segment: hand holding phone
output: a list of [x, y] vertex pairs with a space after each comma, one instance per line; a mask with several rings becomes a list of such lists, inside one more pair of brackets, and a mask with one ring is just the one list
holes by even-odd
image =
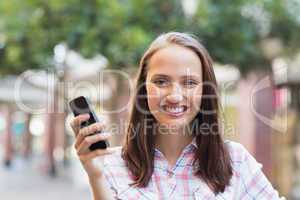
[[[80, 96], [74, 99], [69, 102], [69, 105], [75, 117], [81, 114], [89, 114], [89, 118], [88, 120], [81, 123], [80, 128], [88, 127], [89, 126], [97, 122], [99, 122], [99, 120], [91, 106], [86, 98], [82, 96]], [[109, 147], [109, 142], [106, 140], [102, 140], [100, 141], [99, 141], [90, 145], [89, 149], [92, 151], [98, 149], [107, 149], [105, 148]], [[94, 132], [96, 133], [91, 133], [91, 135], [97, 134], [101, 134], [101, 132]]]

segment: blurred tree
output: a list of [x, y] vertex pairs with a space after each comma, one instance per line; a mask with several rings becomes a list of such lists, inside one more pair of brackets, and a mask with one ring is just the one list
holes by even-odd
[[12, 1], [0, 1], [0, 33], [7, 38], [5, 42], [6, 51], [1, 60], [3, 61], [0, 67], [1, 73], [19, 73], [29, 68], [43, 68], [51, 67], [51, 61], [54, 46], [61, 41], [66, 41], [70, 48], [80, 51], [85, 56], [90, 57], [97, 53], [102, 53], [109, 59], [113, 68], [117, 68], [129, 66], [136, 66], [139, 57], [152, 38], [157, 34], [163, 31], [174, 29], [180, 25], [183, 17], [179, 1], [171, 0], [163, 1], [155, 0], [137, 1], [139, 0], [126, 1], [114, 0], [110, 1], [104, 0], [74, 0], [62, 1], [54, 0], [48, 1], [30, 0], [26, 1], [12, 0]]
[[[0, 48], [2, 53], [0, 71], [4, 73], [18, 73], [30, 68], [50, 67], [54, 46], [61, 41], [66, 41], [71, 48], [79, 51], [88, 58], [99, 52], [105, 55], [110, 60], [112, 68], [119, 68], [129, 66], [136, 66], [142, 53], [151, 40], [159, 33], [174, 30], [192, 32], [200, 37], [218, 62], [236, 64], [244, 74], [255, 68], [269, 69], [270, 61], [265, 55], [261, 46], [265, 38], [273, 37], [279, 38], [290, 53], [299, 47], [299, 36], [298, 32], [300, 25], [299, 18], [296, 14], [295, 5], [298, 1], [292, 0], [287, 3], [283, 0], [276, 1], [264, 0], [255, 0], [251, 1], [239, 0], [224, 1], [206, 0], [199, 1], [197, 13], [191, 18], [185, 18], [180, 0], [146, 0], [142, 1], [136, 0], [68, 0], [64, 1], [54, 0], [47, 1], [31, 0], [24, 1], [16, 0], [0, 1]], [[1, 48], [1, 37], [5, 39], [4, 47]]]
[[[288, 55], [294, 55], [299, 49], [300, 35], [296, 33], [300, 30], [300, 23], [299, 16], [297, 21], [297, 16], [289, 14], [291, 8], [286, 5], [286, 1], [282, 0], [275, 1], [265, 0], [254, 0], [250, 2], [242, 0], [221, 1], [207, 0], [201, 0], [198, 11], [187, 25], [192, 27], [191, 31], [199, 35], [215, 59], [219, 62], [229, 64], [233, 64], [238, 67], [244, 76], [253, 70], [270, 70], [272, 57], [267, 56], [265, 51], [266, 39], [270, 38], [274, 38], [283, 44], [283, 53], [287, 51]], [[298, 5], [298, 11], [300, 11], [300, 5]]]

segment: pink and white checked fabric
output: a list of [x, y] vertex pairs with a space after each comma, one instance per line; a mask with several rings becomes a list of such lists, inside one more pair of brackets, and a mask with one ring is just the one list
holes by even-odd
[[144, 200], [148, 199], [155, 200], [163, 200], [167, 199], [178, 200], [265, 200], [276, 200], [280, 199], [276, 190], [275, 191], [261, 170], [262, 165], [257, 162], [241, 144], [230, 141], [225, 142], [229, 149], [232, 161], [233, 169], [233, 175], [230, 186], [227, 186], [226, 190], [222, 193], [215, 195], [202, 180], [193, 175], [193, 168], [192, 163], [195, 149], [198, 147], [194, 141], [186, 146], [182, 152], [174, 167], [170, 168], [167, 161], [162, 153], [157, 149], [155, 149], [154, 170], [150, 182], [146, 188], [141, 188], [129, 186], [132, 181], [124, 162], [121, 157], [121, 149], [113, 154], [104, 157], [104, 175], [108, 185], [115, 195], [115, 199], [130, 200]]

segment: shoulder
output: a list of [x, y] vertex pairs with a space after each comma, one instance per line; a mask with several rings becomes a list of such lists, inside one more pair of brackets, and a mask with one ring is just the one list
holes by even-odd
[[106, 173], [113, 177], [123, 178], [127, 178], [129, 173], [129, 171], [123, 158], [122, 157], [122, 146], [117, 146], [119, 147], [115, 147], [114, 146], [115, 150], [112, 154], [105, 155], [103, 159], [103, 166], [105, 173]]
[[229, 152], [231, 157], [233, 169], [233, 176], [231, 181], [233, 188], [234, 193], [237, 198], [235, 199], [262, 199], [283, 200], [286, 198], [280, 198], [277, 191], [273, 188], [271, 184], [262, 171], [262, 165], [258, 162], [256, 160], [247, 150], [242, 144], [228, 140], [224, 142], [228, 147]]
[[105, 155], [103, 159], [104, 168], [105, 167], [125, 167], [125, 164], [124, 159], [123, 161], [121, 154], [122, 156], [122, 146], [117, 146], [119, 147], [115, 147], [114, 146], [115, 150], [112, 154]]
[[232, 162], [237, 163], [242, 163], [246, 158], [246, 156], [248, 152], [245, 147], [241, 144], [240, 143], [229, 140], [225, 140], [224, 142], [227, 148], [231, 158]]
[[228, 149], [233, 167], [236, 169], [245, 170], [251, 173], [254, 173], [262, 168], [262, 165], [256, 161], [256, 160], [243, 145], [237, 142], [232, 141], [228, 140], [225, 140], [224, 144], [225, 143]]
[[110, 154], [104, 156], [103, 161], [103, 172], [105, 177], [110, 184], [112, 186], [117, 189], [124, 188], [128, 187], [128, 184], [133, 182], [132, 181], [129, 170], [128, 169], [125, 162], [122, 157], [122, 147], [120, 146], [121, 147], [116, 147], [116, 151], [114, 153]]

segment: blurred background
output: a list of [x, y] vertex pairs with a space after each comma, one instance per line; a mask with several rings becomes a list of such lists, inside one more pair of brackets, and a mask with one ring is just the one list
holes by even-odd
[[111, 124], [119, 125], [110, 129], [114, 133], [111, 145], [120, 145], [125, 131], [131, 87], [129, 80], [134, 80], [137, 70], [139, 59], [151, 41], [162, 32], [177, 31], [195, 34], [208, 49], [215, 62], [214, 68], [217, 78], [221, 95], [224, 130], [224, 137], [242, 143], [263, 166], [263, 171], [278, 191], [289, 199], [300, 200], [300, 33], [300, 0], [220, 0], [67, 0], [63, 1], [57, 0], [1, 0], [0, 5], [0, 181], [0, 199], [10, 200], [21, 199], [25, 200], [46, 199], [91, 199], [86, 176], [77, 159], [73, 147], [74, 137], [68, 123], [73, 116], [68, 109], [67, 102], [76, 96], [85, 95], [91, 100], [98, 114]]

